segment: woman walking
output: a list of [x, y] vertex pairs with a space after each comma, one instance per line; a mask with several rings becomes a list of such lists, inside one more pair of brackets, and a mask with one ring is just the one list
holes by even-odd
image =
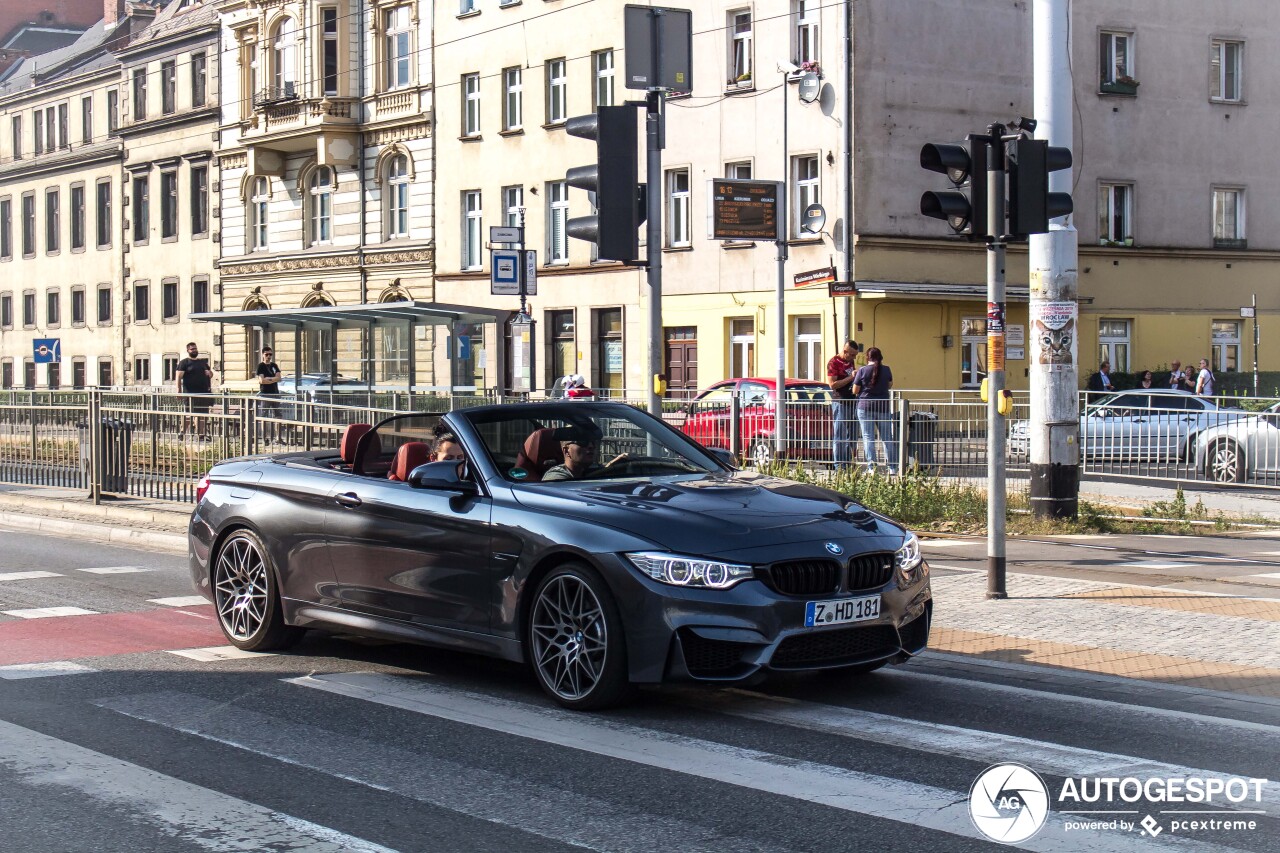
[[859, 368], [854, 377], [853, 390], [857, 403], [857, 414], [868, 472], [874, 471], [876, 466], [876, 442], [877, 436], [883, 443], [886, 456], [885, 463], [890, 474], [897, 474], [897, 448], [893, 432], [893, 419], [890, 407], [890, 391], [893, 381], [892, 372], [888, 366], [884, 365], [881, 350], [875, 346], [866, 350], [867, 365]]

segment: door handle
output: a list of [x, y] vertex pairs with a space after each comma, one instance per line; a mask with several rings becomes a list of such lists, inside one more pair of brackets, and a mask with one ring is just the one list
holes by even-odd
[[353, 492], [339, 494], [335, 496], [335, 500], [339, 505], [350, 508], [359, 507], [362, 503], [361, 499]]

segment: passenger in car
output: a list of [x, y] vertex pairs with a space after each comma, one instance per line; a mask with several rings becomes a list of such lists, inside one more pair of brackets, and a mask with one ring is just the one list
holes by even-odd
[[443, 461], [465, 461], [466, 457], [465, 451], [456, 435], [444, 423], [439, 423], [433, 429], [435, 443], [433, 460], [438, 462]]

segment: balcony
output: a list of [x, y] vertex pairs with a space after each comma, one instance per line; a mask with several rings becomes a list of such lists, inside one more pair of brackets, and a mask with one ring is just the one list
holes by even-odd
[[359, 122], [359, 107], [356, 99], [332, 97], [305, 97], [301, 92], [301, 87], [292, 82], [255, 92], [252, 99], [253, 113], [242, 129], [242, 141], [253, 144], [269, 144], [271, 148], [284, 152], [305, 150], [315, 145], [316, 138], [327, 133], [354, 131]]

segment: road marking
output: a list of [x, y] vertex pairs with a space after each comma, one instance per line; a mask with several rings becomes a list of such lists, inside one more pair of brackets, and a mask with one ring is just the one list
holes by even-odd
[[170, 650], [171, 654], [177, 655], [201, 662], [213, 662], [226, 660], [245, 659], [267, 656], [275, 656], [275, 653], [267, 653], [242, 650], [234, 646], [228, 645], [224, 646], [176, 650]]
[[984, 540], [933, 539], [923, 539], [920, 544], [923, 548], [946, 547], [977, 546], [985, 544]]
[[24, 572], [16, 572], [0, 573], [0, 582], [59, 577], [64, 576], [58, 573], [43, 571], [26, 571]]
[[1263, 573], [1265, 574], [1260, 574], [1245, 576], [1246, 577], [1254, 577], [1272, 579], [1280, 579], [1280, 573]]
[[100, 574], [104, 575], [149, 572], [149, 568], [134, 566], [119, 566], [117, 567], [83, 568], [78, 571], [94, 574]]
[[354, 850], [363, 853], [395, 853], [385, 847], [285, 814], [6, 722], [0, 721], [0, 763], [17, 774], [21, 784], [60, 792], [76, 791], [119, 811], [122, 820], [134, 816], [176, 838], [184, 839], [208, 851], [305, 851], [309, 853], [341, 853]]
[[597, 796], [583, 789], [561, 789], [538, 780], [525, 780], [502, 765], [464, 764], [414, 749], [417, 744], [385, 743], [308, 724], [255, 711], [232, 702], [217, 701], [188, 693], [166, 692], [105, 698], [96, 705], [128, 717], [359, 785], [556, 841], [567, 846], [620, 853], [648, 853], [657, 849], [687, 853], [786, 853], [778, 846], [700, 824]]
[[[855, 813], [869, 815], [968, 838], [981, 838], [969, 819], [966, 795], [950, 790], [659, 731], [547, 707], [529, 705], [445, 687], [420, 676], [392, 676], [367, 672], [285, 679], [289, 683], [517, 736]], [[1132, 851], [1133, 839], [1109, 833], [1065, 830], [1064, 816], [1050, 812], [1048, 829], [1024, 844], [1024, 849], [1043, 851]], [[1172, 840], [1177, 849], [1225, 849], [1178, 838]], [[1143, 848], [1166, 846], [1154, 839]]]
[[54, 661], [54, 662], [0, 666], [0, 679], [9, 680], [15, 680], [72, 674], [87, 674], [99, 671], [71, 661]]
[[[1277, 564], [1275, 560], [1256, 560], [1234, 556], [1218, 556], [1200, 553], [1196, 554], [1134, 549], [1123, 546], [1107, 545], [1094, 545], [1075, 542], [1066, 542], [1050, 540], [1026, 539], [1013, 540], [1022, 543], [1027, 543], [1118, 552], [1125, 552], [1157, 557], [1208, 561], [1273, 566]], [[1113, 538], [1108, 535], [1099, 535], [1099, 538]]]
[[972, 566], [965, 567], [941, 564], [932, 561], [928, 561], [929, 569], [939, 569], [953, 571], [970, 573], [983, 572], [986, 568], [979, 568]]
[[0, 665], [40, 663], [185, 648], [206, 647], [225, 639], [212, 620], [194, 618], [185, 612], [166, 608], [59, 618], [0, 621]]
[[148, 603], [171, 607], [186, 607], [204, 605], [210, 605], [210, 602], [202, 596], [196, 595], [191, 596], [184, 596], [154, 599], [148, 600]]
[[54, 607], [10, 610], [0, 611], [3, 614], [25, 619], [32, 619], [88, 615], [97, 615], [96, 611], [73, 607], [63, 606], [61, 607]]
[[1197, 564], [1177, 563], [1143, 562], [1135, 562], [1120, 564], [1119, 568], [1126, 568], [1156, 570], [1165, 570], [1179, 568], [1205, 568]]

